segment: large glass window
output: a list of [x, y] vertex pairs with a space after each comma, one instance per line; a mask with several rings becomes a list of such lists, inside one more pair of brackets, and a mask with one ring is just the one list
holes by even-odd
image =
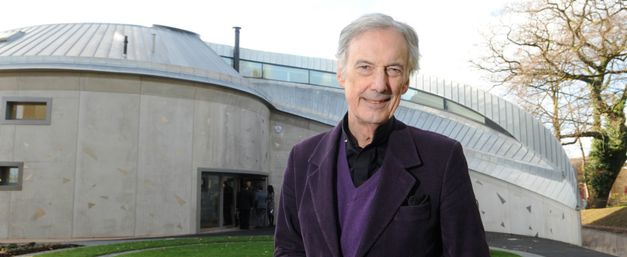
[[326, 86], [339, 87], [339, 85], [336, 78], [336, 74], [334, 73], [323, 72], [317, 71], [310, 71], [310, 84]]
[[22, 184], [22, 177], [23, 163], [19, 162], [0, 162], [0, 191], [8, 191], [21, 190]]
[[304, 69], [292, 68], [280, 66], [265, 64], [263, 67], [263, 78], [269, 79], [285, 81], [301, 83], [309, 83], [308, 76], [308, 71]]
[[483, 124], [485, 123], [485, 118], [480, 114], [474, 111], [454, 102], [450, 101], [446, 101], [446, 109], [451, 112], [459, 115], [476, 121]]
[[45, 125], [50, 124], [51, 106], [51, 98], [21, 97], [4, 97], [2, 101], [3, 112], [2, 119], [0, 119], [0, 123], [9, 124]]
[[247, 61], [240, 61], [239, 70], [240, 74], [245, 77], [262, 78], [262, 64], [260, 63], [251, 62]]
[[444, 109], [444, 99], [438, 96], [430, 94], [413, 89], [409, 89], [402, 97], [402, 99], [406, 100], [422, 105], [427, 106], [438, 109]]

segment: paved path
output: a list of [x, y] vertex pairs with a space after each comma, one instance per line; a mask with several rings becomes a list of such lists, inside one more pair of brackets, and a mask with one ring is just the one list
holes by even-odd
[[546, 257], [611, 257], [613, 256], [581, 247], [553, 240], [516, 235], [488, 232], [486, 236], [490, 247], [494, 247], [531, 253]]

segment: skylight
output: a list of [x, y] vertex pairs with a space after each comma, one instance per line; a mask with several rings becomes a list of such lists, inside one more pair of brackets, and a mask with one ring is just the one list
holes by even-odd
[[0, 32], [0, 43], [7, 42], [17, 39], [23, 36], [25, 33], [21, 31], [8, 31], [4, 32]]

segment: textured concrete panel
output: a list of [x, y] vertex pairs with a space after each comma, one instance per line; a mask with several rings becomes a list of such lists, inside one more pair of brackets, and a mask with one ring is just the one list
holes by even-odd
[[74, 236], [132, 236], [135, 216], [135, 200], [138, 145], [139, 110], [139, 95], [130, 94], [93, 92], [81, 92], [81, 102], [79, 124], [77, 167], [77, 184], [74, 216]]
[[74, 162], [76, 153], [77, 117], [79, 100], [77, 91], [24, 91], [19, 94], [25, 96], [44, 96], [52, 98], [52, 110], [51, 114], [50, 125], [27, 125], [15, 126], [15, 137], [14, 141], [15, 157], [15, 161], [33, 161], [37, 162], [44, 161], [60, 162], [61, 161]]
[[33, 72], [26, 72], [19, 74], [21, 75], [18, 79], [18, 90], [29, 91], [33, 90], [36, 91], [55, 91], [59, 90], [64, 91], [68, 90], [71, 91], [77, 91], [79, 88], [79, 77], [78, 73], [74, 72], [46, 71], [37, 71]]
[[291, 149], [296, 144], [312, 136], [331, 129], [333, 127], [287, 114], [276, 113], [272, 113], [270, 130], [271, 160], [272, 160], [270, 170], [272, 171], [268, 182], [274, 186], [275, 190], [275, 203], [278, 203], [281, 188], [283, 181], [283, 177]]
[[234, 169], [257, 171], [263, 171], [269, 158], [267, 142], [270, 112], [266, 106], [257, 99], [214, 89], [198, 89], [196, 98], [194, 130], [194, 167]]
[[492, 178], [482, 175], [476, 172], [471, 172], [471, 179], [473, 183], [473, 189], [479, 204], [479, 209], [486, 232], [489, 231], [507, 233], [511, 233], [510, 218], [511, 199], [504, 183], [497, 182]]
[[517, 234], [531, 236], [538, 236], [543, 237], [546, 233], [546, 226], [542, 223], [536, 222], [544, 220], [544, 206], [541, 198], [530, 191], [511, 185], [513, 186], [507, 187], [510, 189], [511, 205], [512, 206], [509, 217], [511, 230]]
[[17, 90], [18, 86], [17, 73], [15, 72], [0, 72], [0, 94], [4, 91], [13, 91]]
[[16, 126], [14, 125], [4, 125], [0, 127], [0, 161], [13, 161], [14, 151], [14, 138]]
[[140, 90], [140, 76], [129, 75], [96, 73], [85, 73], [81, 78], [81, 91], [104, 92], [116, 93], [139, 94]]
[[623, 233], [616, 233], [605, 231], [585, 227], [582, 228], [583, 242], [583, 246], [587, 248], [613, 255], [618, 256], [627, 256], [627, 236]]
[[7, 239], [9, 236], [9, 231], [8, 224], [10, 224], [10, 215], [9, 217], [10, 211], [9, 213], [10, 207], [10, 200], [12, 193], [13, 192], [4, 191], [0, 192], [0, 239]]
[[[14, 141], [15, 125], [2, 125], [0, 128], [0, 161], [12, 161], [14, 153]], [[0, 72], [0, 100], [6, 96], [18, 96], [19, 94], [17, 90], [18, 86], [17, 77], [17, 73], [11, 72]], [[0, 115], [4, 115], [6, 113], [5, 106], [0, 106]]]
[[545, 201], [545, 216], [547, 231], [545, 238], [568, 242], [577, 245], [581, 245], [581, 229], [580, 225], [579, 212], [573, 210], [553, 201]]
[[[190, 224], [190, 220], [193, 203], [191, 197], [197, 188], [192, 182], [192, 176], [196, 176], [196, 171], [192, 167], [194, 103], [193, 96], [195, 89], [191, 87], [153, 83], [142, 83], [142, 89], [139, 149], [141, 153], [139, 157], [136, 226], [135, 234], [145, 236], [194, 233]], [[189, 97], [172, 97], [156, 96], [169, 94]]]
[[75, 166], [73, 162], [62, 161], [64, 162], [26, 162], [24, 165], [24, 171], [23, 190], [18, 193], [14, 192], [11, 198], [9, 232], [11, 238], [37, 238], [41, 239], [46, 238], [66, 238], [71, 237], [72, 219], [72, 213], [74, 194], [74, 183], [73, 178]]
[[581, 246], [580, 220], [577, 211], [553, 200], [518, 186], [475, 172], [471, 172], [471, 177], [475, 194], [478, 201], [482, 220], [486, 231], [518, 234], [553, 239]]

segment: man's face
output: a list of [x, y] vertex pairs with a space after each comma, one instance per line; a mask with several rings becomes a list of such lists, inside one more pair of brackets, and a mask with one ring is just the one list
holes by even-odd
[[407, 68], [408, 56], [408, 50], [402, 34], [394, 29], [375, 29], [364, 32], [351, 40], [348, 48], [345, 66], [338, 65], [337, 77], [339, 84], [345, 89], [345, 96], [348, 106], [349, 124], [354, 124], [360, 126], [381, 125], [391, 118], [400, 102], [401, 95], [408, 90], [408, 72]]

